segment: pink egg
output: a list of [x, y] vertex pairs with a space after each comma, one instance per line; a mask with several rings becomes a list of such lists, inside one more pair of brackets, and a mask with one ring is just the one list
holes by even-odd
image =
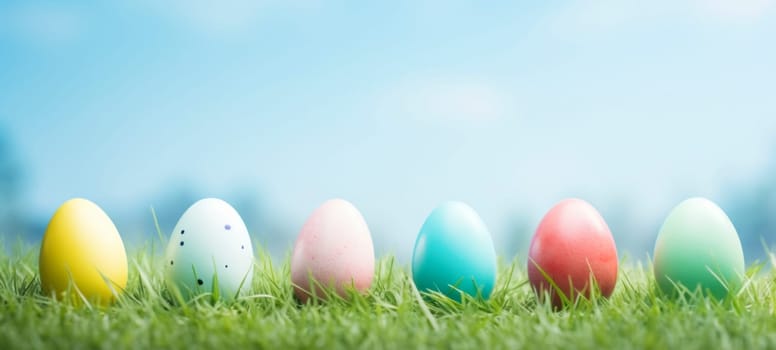
[[[347, 288], [351, 287], [363, 293], [370, 287], [374, 276], [374, 268], [375, 260], [373, 244], [368, 226], [359, 211], [350, 202], [340, 199], [332, 199], [324, 203], [311, 214], [300, 231], [293, 250], [291, 261], [291, 277], [296, 297], [305, 303], [312, 294], [311, 277], [318, 284], [334, 288], [339, 295], [347, 297]], [[325, 298], [323, 291], [316, 285], [315, 295], [320, 298]]]

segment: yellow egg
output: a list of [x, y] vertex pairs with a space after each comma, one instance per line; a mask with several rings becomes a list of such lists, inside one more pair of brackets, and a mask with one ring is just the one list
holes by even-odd
[[44, 294], [63, 298], [70, 290], [70, 297], [79, 302], [82, 294], [90, 303], [108, 304], [126, 287], [128, 268], [126, 253], [122, 240], [114, 224], [101, 208], [89, 200], [77, 198], [69, 200], [57, 209], [49, 223], [42, 240], [39, 263], [41, 284]]

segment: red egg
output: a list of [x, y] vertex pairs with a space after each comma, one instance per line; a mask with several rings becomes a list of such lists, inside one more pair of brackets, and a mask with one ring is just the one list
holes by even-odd
[[542, 297], [546, 292], [550, 294], [553, 306], [557, 309], [563, 305], [558, 290], [571, 300], [581, 295], [589, 298], [591, 287], [591, 281], [595, 281], [603, 297], [609, 297], [613, 291], [616, 283], [618, 268], [618, 260], [616, 248], [611, 232], [603, 218], [593, 206], [581, 199], [566, 199], [555, 205], [544, 217], [538, 227], [530, 245], [528, 263], [528, 274], [530, 282], [538, 296]]

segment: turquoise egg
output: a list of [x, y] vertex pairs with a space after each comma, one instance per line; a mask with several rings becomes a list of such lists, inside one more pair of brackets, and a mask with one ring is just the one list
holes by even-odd
[[432, 211], [424, 223], [417, 237], [413, 253], [412, 270], [414, 283], [420, 291], [438, 291], [459, 302], [462, 298], [461, 292], [474, 296], [481, 295], [485, 300], [489, 297], [495, 284], [496, 274], [496, 254], [490, 233], [479, 215], [469, 206], [463, 202], [450, 201], [442, 204]]

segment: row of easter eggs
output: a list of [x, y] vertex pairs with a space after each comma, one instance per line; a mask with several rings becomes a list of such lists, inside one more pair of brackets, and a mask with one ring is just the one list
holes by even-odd
[[[549, 297], [553, 305], [558, 307], [580, 295], [586, 296], [595, 288], [606, 298], [613, 292], [617, 279], [618, 261], [615, 243], [607, 224], [593, 206], [579, 199], [567, 199], [554, 206], [540, 222], [531, 243], [527, 264], [529, 281], [540, 298]], [[111, 220], [96, 204], [84, 199], [73, 199], [64, 203], [54, 214], [43, 236], [39, 264], [43, 292], [58, 298], [69, 294], [72, 298], [107, 304], [123, 291], [127, 283], [127, 257], [120, 235]], [[209, 198], [198, 201], [184, 212], [171, 234], [165, 254], [164, 273], [170, 290], [186, 299], [207, 291], [231, 299], [251, 286], [254, 262], [253, 248], [247, 228], [235, 209], [222, 200]], [[744, 256], [736, 230], [724, 212], [710, 200], [693, 197], [681, 203], [671, 212], [659, 232], [654, 253], [654, 273], [659, 289], [673, 295], [679, 290], [701, 290], [707, 294], [720, 298], [740, 286], [744, 271]], [[291, 279], [295, 296], [303, 303], [312, 296], [325, 297], [324, 286], [345, 297], [350, 289], [364, 294], [371, 285], [374, 275], [375, 256], [370, 231], [360, 212], [350, 203], [340, 198], [326, 202], [312, 213], [300, 231], [291, 258]], [[496, 282], [496, 254], [490, 233], [478, 214], [469, 206], [460, 202], [445, 202], [432, 211], [423, 224], [415, 242], [412, 264], [412, 278], [419, 291], [436, 291], [460, 301], [463, 293], [488, 299]]]

